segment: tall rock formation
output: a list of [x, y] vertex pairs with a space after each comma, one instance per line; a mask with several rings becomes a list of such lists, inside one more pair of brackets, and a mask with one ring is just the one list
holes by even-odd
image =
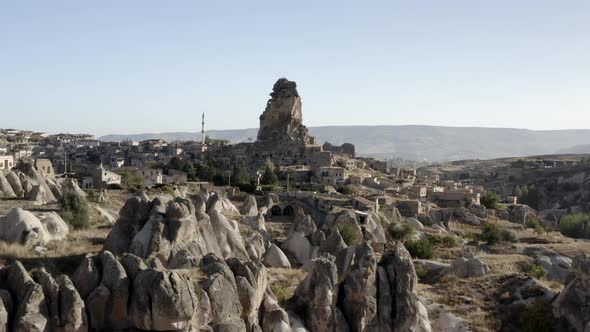
[[273, 91], [264, 112], [260, 117], [260, 127], [257, 138], [259, 142], [272, 142], [273, 144], [282, 143], [294, 143], [307, 144], [311, 145], [315, 143], [315, 139], [309, 135], [308, 130], [302, 123], [302, 107], [301, 98], [297, 91], [296, 82], [290, 81], [285, 78], [281, 78], [273, 85]]

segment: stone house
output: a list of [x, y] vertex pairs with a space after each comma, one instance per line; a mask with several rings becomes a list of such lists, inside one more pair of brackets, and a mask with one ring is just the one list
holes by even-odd
[[348, 174], [347, 170], [341, 167], [320, 167], [318, 171], [318, 176], [320, 180], [322, 185], [329, 185], [336, 186], [345, 182], [348, 178]]
[[427, 195], [427, 188], [423, 186], [413, 186], [409, 188], [408, 189], [408, 196], [411, 198], [425, 198]]
[[0, 155], [0, 170], [10, 170], [13, 166], [14, 168], [14, 157], [10, 155]]
[[110, 186], [115, 185], [121, 185], [122, 181], [122, 177], [118, 174], [108, 170], [104, 168], [102, 164], [94, 169], [89, 170], [90, 177], [84, 177], [82, 180], [82, 189], [90, 189], [92, 188], [97, 189], [104, 189]]
[[406, 200], [404, 201], [400, 201], [396, 203], [396, 207], [399, 211], [402, 216], [407, 217], [416, 217], [420, 214], [423, 213], [423, 209], [422, 204], [419, 200]]
[[144, 185], [147, 187], [152, 187], [159, 184], [163, 184], [163, 173], [162, 169], [155, 169], [143, 166], [145, 167], [122, 167], [121, 169], [140, 177], [144, 180]]
[[443, 192], [433, 193], [432, 199], [435, 203], [441, 207], [457, 207], [465, 205], [467, 202], [472, 201], [475, 205], [480, 205], [480, 193], [459, 192], [456, 191], [452, 192]]
[[52, 163], [49, 159], [35, 159], [34, 161], [34, 165], [37, 170], [43, 175], [47, 177], [51, 177], [51, 178], [55, 177], [55, 174]]
[[167, 174], [163, 175], [162, 179], [164, 184], [175, 184], [179, 185], [188, 183], [187, 173], [178, 170], [170, 169]]
[[440, 186], [428, 186], [427, 189], [427, 197], [429, 197], [433, 195], [434, 193], [443, 192], [445, 191], [445, 188]]
[[353, 197], [352, 202], [353, 207], [360, 210], [366, 210], [374, 206], [375, 204], [376, 203], [363, 197], [357, 196], [359, 197]]

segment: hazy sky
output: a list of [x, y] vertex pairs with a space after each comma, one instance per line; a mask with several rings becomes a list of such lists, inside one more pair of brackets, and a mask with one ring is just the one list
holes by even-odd
[[0, 1], [0, 127], [14, 127], [53, 132], [130, 133], [174, 131], [200, 131], [200, 112], [206, 112], [208, 129], [222, 129], [256, 127], [275, 79], [284, 76], [297, 82], [302, 99], [305, 125], [406, 124], [509, 127], [540, 129], [590, 128], [590, 1], [525, 0], [337, 1], [138, 1], [122, 0], [78, 1]]

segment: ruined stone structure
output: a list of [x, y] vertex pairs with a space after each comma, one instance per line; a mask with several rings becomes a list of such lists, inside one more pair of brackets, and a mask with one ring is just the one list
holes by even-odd
[[252, 170], [261, 169], [268, 158], [277, 166], [305, 165], [315, 170], [321, 167], [328, 167], [333, 165], [332, 152], [323, 150], [321, 146], [316, 144], [314, 137], [310, 136], [308, 129], [303, 123], [301, 98], [296, 87], [296, 83], [281, 77], [274, 85], [265, 109], [260, 118], [260, 127], [256, 142], [230, 145], [216, 151], [209, 151], [209, 155], [232, 165], [236, 163], [243, 163]]
[[296, 82], [290, 81], [285, 78], [281, 78], [274, 84], [273, 89], [264, 112], [260, 117], [260, 127], [257, 138], [258, 143], [315, 145], [315, 139], [308, 134], [308, 129], [303, 125], [302, 118], [302, 107], [301, 98], [298, 93], [296, 87]]

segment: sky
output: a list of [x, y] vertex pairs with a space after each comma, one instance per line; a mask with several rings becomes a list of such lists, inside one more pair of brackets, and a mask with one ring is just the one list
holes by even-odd
[[200, 131], [201, 112], [206, 112], [207, 129], [257, 128], [274, 83], [280, 76], [296, 81], [302, 98], [304, 123], [308, 126], [348, 125], [404, 125], [409, 124], [550, 129], [590, 128], [590, 1], [521, 0], [321, 1], [164, 1], [138, 0], [64, 1], [0, 0], [0, 128], [18, 128], [51, 132], [87, 132], [95, 135], [177, 131]]

